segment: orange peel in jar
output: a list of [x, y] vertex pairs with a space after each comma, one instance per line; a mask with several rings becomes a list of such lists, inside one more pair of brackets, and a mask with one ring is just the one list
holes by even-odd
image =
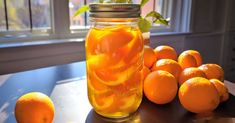
[[127, 27], [129, 26], [121, 26], [117, 29], [102, 29], [103, 33], [101, 37], [99, 39], [98, 44], [100, 47], [100, 51], [103, 53], [110, 53], [114, 52], [120, 48], [127, 44], [134, 38], [130, 30], [131, 29]]
[[87, 78], [88, 82], [88, 88], [91, 92], [92, 90], [92, 93], [98, 94], [102, 94], [107, 92], [108, 90], [109, 92], [109, 88], [98, 80], [90, 73], [89, 73]]
[[109, 86], [115, 86], [121, 84], [127, 80], [128, 80], [128, 77], [126, 76], [133, 76], [131, 75], [135, 73], [133, 72], [137, 70], [138, 69], [134, 67], [136, 66], [132, 66], [122, 71], [118, 71], [114, 72], [111, 70], [106, 69], [102, 70], [98, 70], [94, 71], [94, 77], [95, 77], [102, 83]]
[[99, 49], [98, 44], [99, 39], [104, 35], [102, 31], [99, 30], [101, 29], [94, 28], [92, 29], [89, 31], [88, 30], [88, 35], [90, 36], [86, 37], [85, 45], [87, 54], [94, 54], [98, 53]]
[[143, 54], [143, 38], [141, 36], [141, 32], [136, 30], [131, 33], [134, 35], [133, 41], [132, 39], [128, 45], [127, 46], [128, 51], [127, 49], [126, 54], [124, 58], [124, 62], [127, 63], [134, 60], [131, 60], [136, 57], [134, 56], [141, 54], [139, 53]]
[[138, 72], [134, 74], [130, 77], [124, 82], [120, 84], [115, 86], [111, 86], [109, 87], [115, 94], [118, 93], [116, 94], [125, 93], [129, 93], [130, 91], [134, 91], [139, 89], [143, 89], [139, 87], [142, 87], [142, 77], [140, 72]]
[[137, 108], [132, 106], [135, 105], [136, 101], [136, 96], [137, 95], [133, 94], [132, 95], [124, 97], [120, 99], [121, 104], [119, 108], [121, 111], [127, 112], [131, 112], [135, 110], [135, 109], [132, 108]]
[[96, 110], [98, 111], [102, 110], [106, 110], [106, 111], [110, 109], [108, 108], [111, 108], [113, 103], [115, 102], [114, 97], [115, 99], [115, 95], [113, 94], [108, 93], [104, 94], [96, 95], [91, 95], [92, 103]]

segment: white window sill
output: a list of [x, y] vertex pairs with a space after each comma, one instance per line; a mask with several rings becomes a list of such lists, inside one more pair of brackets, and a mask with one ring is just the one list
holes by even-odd
[[36, 46], [41, 45], [56, 44], [64, 43], [75, 42], [82, 42], [85, 40], [82, 38], [78, 38], [74, 39], [60, 39], [46, 40], [32, 41], [28, 41], [12, 42], [8, 42], [0, 43], [0, 45], [1, 43], [0, 48], [8, 48], [15, 47], [30, 46]]

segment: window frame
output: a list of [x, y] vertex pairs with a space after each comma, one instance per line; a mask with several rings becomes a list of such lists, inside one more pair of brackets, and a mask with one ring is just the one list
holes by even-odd
[[[69, 4], [68, 0], [50, 0], [51, 20], [51, 29], [46, 30], [46, 32], [45, 32], [38, 30], [33, 31], [29, 30], [23, 31], [6, 31], [0, 32], [0, 42], [12, 42], [17, 41], [15, 42], [24, 41], [33, 41], [40, 40], [61, 39], [82, 38], [84, 39], [88, 29], [78, 29], [70, 30], [69, 7], [68, 3]], [[167, 27], [165, 26], [153, 26], [151, 29], [151, 33], [159, 33], [167, 32], [184, 31], [188, 29], [189, 25], [190, 17], [181, 16], [184, 14], [190, 14], [190, 12], [186, 11], [189, 13], [183, 13], [182, 11], [188, 9], [186, 10], [191, 10], [189, 6], [190, 4], [191, 6], [191, 0], [172, 0], [171, 17], [171, 25]], [[165, 15], [168, 10], [164, 8], [169, 7], [169, 4], [166, 4], [171, 0], [163, 0], [163, 4], [162, 11], [165, 10]], [[29, 34], [24, 36], [20, 35], [16, 35], [20, 33], [26, 33]], [[186, 26], [182, 27], [184, 21], [185, 22], [187, 23]], [[7, 37], [8, 34], [14, 36]]]

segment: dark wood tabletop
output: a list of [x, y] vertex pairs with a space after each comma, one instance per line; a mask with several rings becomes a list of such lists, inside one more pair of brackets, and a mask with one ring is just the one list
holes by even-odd
[[54, 103], [56, 112], [55, 113], [54, 123], [110, 123], [114, 122], [137, 123], [235, 123], [235, 84], [226, 80], [225, 83], [228, 87], [230, 93], [230, 97], [228, 101], [219, 105], [219, 107], [213, 112], [205, 114], [197, 114], [191, 113], [187, 111], [182, 107], [177, 98], [172, 102], [168, 104], [163, 105], [159, 105], [152, 103], [145, 98], [143, 100], [138, 110], [133, 115], [129, 117], [124, 119], [114, 120], [105, 118], [95, 113], [88, 101], [87, 94], [86, 71], [85, 66], [85, 62], [78, 62], [69, 64], [50, 67], [27, 71], [23, 72], [15, 73], [4, 75], [0, 75], [0, 123], [15, 123], [16, 121], [14, 115], [14, 107], [17, 99], [22, 95], [29, 92], [36, 91], [41, 92], [47, 94], [51, 98]]

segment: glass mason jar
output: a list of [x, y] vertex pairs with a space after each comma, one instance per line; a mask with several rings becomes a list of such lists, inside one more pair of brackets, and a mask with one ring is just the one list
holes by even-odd
[[95, 111], [99, 114], [105, 117], [112, 118], [120, 118], [128, 116], [133, 113], [137, 110], [141, 102], [142, 98], [142, 76], [141, 72], [143, 65], [143, 41], [142, 34], [139, 29], [137, 24], [140, 14], [140, 4], [111, 4], [90, 4], [91, 27], [87, 35], [85, 44], [86, 52], [86, 65], [87, 73], [88, 95], [89, 100]]

